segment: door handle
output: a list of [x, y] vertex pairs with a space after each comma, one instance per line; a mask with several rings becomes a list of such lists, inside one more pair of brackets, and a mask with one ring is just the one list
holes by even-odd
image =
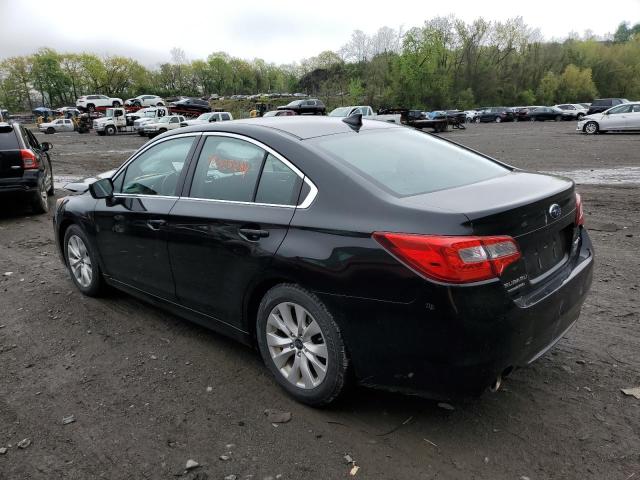
[[147, 221], [147, 225], [150, 229], [155, 231], [159, 230], [162, 226], [166, 224], [166, 220], [160, 219], [153, 219]]
[[269, 236], [269, 231], [260, 229], [242, 228], [238, 229], [239, 236], [248, 241], [252, 241], [253, 242], [257, 241], [261, 238], [265, 238]]

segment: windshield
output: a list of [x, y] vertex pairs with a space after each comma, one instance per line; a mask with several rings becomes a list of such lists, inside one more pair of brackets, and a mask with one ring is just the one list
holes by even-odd
[[277, 116], [277, 112], [275, 111], [269, 111], [264, 114], [263, 117], [270, 117]]
[[157, 121], [159, 122], [156, 123], [169, 123], [169, 122], [172, 117], [164, 117]]
[[[156, 115], [156, 110], [149, 110], [142, 112], [142, 117], [154, 118]], [[138, 113], [140, 113], [139, 111]]]
[[334, 117], [343, 117], [347, 116], [347, 115], [351, 109], [351, 107], [339, 107], [330, 112], [329, 116]]
[[356, 135], [349, 134], [326, 136], [312, 140], [320, 150], [352, 169], [366, 179], [386, 191], [396, 196], [408, 196], [452, 188], [485, 180], [507, 174], [510, 170], [498, 163], [450, 143], [433, 137], [427, 134], [404, 128], [390, 128], [383, 131], [362, 132]]
[[197, 117], [197, 120], [209, 120], [213, 113], [204, 113]]

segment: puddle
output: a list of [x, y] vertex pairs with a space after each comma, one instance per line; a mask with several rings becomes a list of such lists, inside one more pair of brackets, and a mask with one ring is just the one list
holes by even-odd
[[65, 185], [69, 183], [78, 181], [85, 177], [70, 176], [60, 175], [54, 175], [54, 188], [57, 189], [63, 189]]
[[640, 184], [640, 167], [621, 167], [610, 169], [603, 168], [589, 169], [581, 169], [562, 171], [547, 171], [542, 173], [546, 173], [568, 177], [572, 179], [578, 184], [601, 184], [606, 185], [629, 184]]
[[90, 155], [94, 155], [99, 154], [97, 155], [118, 154], [129, 154], [138, 150], [134, 149], [125, 149], [123, 150], [106, 150], [102, 151], [98, 150], [93, 150], [89, 152], [85, 151], [77, 152], [66, 152], [56, 154], [62, 156], [72, 156], [83, 155], [81, 156]]

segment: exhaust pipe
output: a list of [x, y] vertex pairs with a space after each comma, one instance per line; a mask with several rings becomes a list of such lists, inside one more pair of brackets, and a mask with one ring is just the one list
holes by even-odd
[[493, 393], [497, 392], [500, 389], [502, 381], [502, 375], [498, 375], [494, 381], [490, 384], [489, 390]]

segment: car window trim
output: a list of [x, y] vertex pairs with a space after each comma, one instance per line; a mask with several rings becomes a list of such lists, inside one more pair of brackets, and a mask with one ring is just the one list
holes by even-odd
[[[139, 150], [122, 165], [116, 171], [111, 178], [114, 184], [119, 175], [124, 174], [129, 165], [149, 149], [159, 144], [172, 139], [189, 137], [200, 137], [202, 132], [194, 132], [192, 133], [187, 133], [172, 135], [168, 137], [153, 141], [143, 147], [143, 149]], [[182, 190], [182, 184], [185, 180], [185, 178], [182, 174], [190, 164], [193, 156], [199, 144], [198, 138], [192, 145], [188, 154], [185, 160], [185, 165], [183, 166], [176, 191]], [[165, 196], [163, 195], [136, 194], [123, 193], [119, 192], [114, 192], [114, 197], [129, 197], [155, 198], [176, 199], [180, 197], [176, 195]]]
[[[198, 147], [191, 160], [190, 171], [185, 182], [185, 188], [180, 199], [190, 200], [234, 204], [261, 206], [300, 209], [306, 209], [312, 204], [318, 194], [318, 190], [316, 186], [302, 171], [283, 156], [272, 148], [261, 142], [250, 137], [239, 134], [228, 132], [202, 132], [202, 139]], [[272, 204], [268, 203], [215, 199], [203, 199], [189, 196], [190, 191], [195, 173], [195, 166], [197, 162], [206, 138], [213, 136], [218, 136], [238, 139], [249, 142], [271, 154], [289, 168], [301, 179], [303, 184], [306, 183], [309, 188], [309, 192], [303, 201], [297, 205]], [[188, 183], [188, 191], [186, 188]]]

